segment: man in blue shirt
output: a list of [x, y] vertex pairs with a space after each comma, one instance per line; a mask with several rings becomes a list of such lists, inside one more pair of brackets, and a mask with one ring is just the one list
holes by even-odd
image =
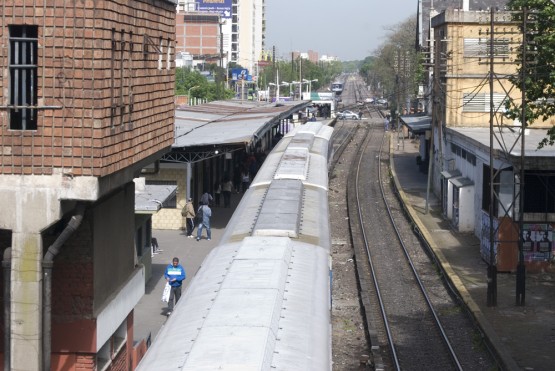
[[182, 281], [186, 278], [186, 274], [184, 269], [179, 263], [179, 259], [176, 257], [174, 257], [172, 263], [167, 266], [165, 272], [164, 276], [166, 280], [169, 284], [171, 288], [170, 295], [168, 303], [168, 310], [167, 315], [170, 315], [173, 310], [174, 304], [174, 298], [176, 305], [181, 295]]

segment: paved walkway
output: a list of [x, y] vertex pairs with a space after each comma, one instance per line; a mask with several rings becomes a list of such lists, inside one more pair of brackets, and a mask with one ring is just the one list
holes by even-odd
[[472, 233], [459, 233], [452, 230], [450, 224], [441, 217], [441, 205], [438, 199], [431, 193], [428, 204], [429, 212], [425, 213], [426, 199], [427, 175], [420, 172], [416, 163], [418, 152], [418, 142], [407, 139], [398, 146], [396, 137], [392, 142], [393, 176], [401, 192], [404, 203], [409, 206], [410, 214], [441, 261], [450, 279], [459, 291], [486, 335], [497, 350], [504, 368], [510, 370], [551, 370], [555, 368], [555, 275], [550, 272], [526, 275], [526, 306], [516, 306], [516, 274], [498, 273], [497, 307], [487, 307], [487, 266], [480, 256], [480, 241]]
[[[202, 231], [203, 239], [197, 242], [195, 238], [187, 238], [185, 232], [180, 230], [154, 230], [153, 235], [157, 240], [162, 252], [153, 256], [152, 263], [152, 278], [146, 283], [145, 294], [134, 309], [134, 341], [138, 342], [149, 337], [152, 342], [167, 319], [166, 313], [167, 303], [160, 301], [165, 284], [164, 273], [167, 265], [171, 263], [173, 257], [178, 257], [186, 272], [187, 278], [184, 283], [183, 292], [192, 278], [198, 270], [205, 257], [214, 247], [218, 245], [227, 224], [241, 198], [242, 194], [232, 194], [230, 208], [212, 207], [213, 216], [211, 222], [212, 237], [210, 241], [206, 240], [206, 231]], [[196, 228], [194, 233], [196, 237]]]

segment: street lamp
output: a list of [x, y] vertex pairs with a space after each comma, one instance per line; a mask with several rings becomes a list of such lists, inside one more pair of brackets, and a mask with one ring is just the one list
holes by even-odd
[[[290, 87], [290, 83], [285, 81], [280, 82], [282, 83], [278, 86], [278, 91], [279, 93], [279, 86], [288, 86]], [[279, 96], [278, 94], [278, 98], [279, 100]], [[289, 95], [290, 97], [290, 92]]]
[[197, 86], [192, 86], [194, 87], [189, 88], [188, 93], [188, 97], [189, 105], [191, 105], [191, 91], [194, 89], [199, 88], [198, 84]]
[[292, 92], [293, 90], [293, 98], [295, 101], [296, 93], [295, 95], [296, 90], [294, 89], [294, 85], [299, 85], [299, 99], [301, 98], [302, 86], [302, 82], [296, 81], [292, 81], [291, 83], [291, 87], [293, 87]]
[[311, 93], [311, 86], [312, 82], [318, 82], [318, 79], [314, 79], [310, 80], [303, 79], [303, 83], [308, 83], [307, 88], [307, 93]]
[[269, 83], [268, 82], [268, 86], [275, 86], [276, 88], [276, 103], [279, 99], [280, 95], [279, 90], [280, 86], [287, 86], [290, 84], [287, 82], [282, 82], [281, 84]]

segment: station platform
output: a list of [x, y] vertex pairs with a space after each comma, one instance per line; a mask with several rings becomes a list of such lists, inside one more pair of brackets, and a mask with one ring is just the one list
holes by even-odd
[[[134, 308], [134, 344], [143, 340], [152, 342], [167, 319], [167, 303], [161, 301], [162, 294], [165, 284], [164, 273], [167, 265], [171, 263], [173, 257], [178, 257], [186, 272], [187, 277], [183, 284], [182, 294], [198, 270], [205, 257], [214, 247], [218, 245], [226, 226], [241, 198], [242, 193], [232, 193], [230, 207], [212, 207], [211, 230], [211, 240], [206, 240], [206, 230], [202, 230], [202, 238], [199, 242], [194, 238], [187, 238], [185, 230], [153, 230], [153, 237], [156, 238], [161, 252], [152, 256], [152, 276], [146, 285], [145, 294]], [[192, 235], [196, 236], [197, 228]]]
[[553, 350], [555, 343], [555, 275], [553, 271], [526, 275], [525, 306], [516, 306], [516, 274], [497, 273], [497, 307], [487, 307], [487, 264], [481, 259], [479, 239], [473, 233], [459, 233], [452, 229], [450, 223], [442, 217], [440, 201], [430, 192], [428, 202], [428, 212], [426, 213], [427, 174], [421, 173], [416, 163], [419, 144], [417, 140], [405, 139], [402, 145], [391, 134], [391, 162], [393, 178], [408, 209], [411, 216], [441, 262], [449, 278], [457, 289], [491, 345], [495, 350], [503, 368], [507, 370], [552, 370], [555, 366], [555, 354]]

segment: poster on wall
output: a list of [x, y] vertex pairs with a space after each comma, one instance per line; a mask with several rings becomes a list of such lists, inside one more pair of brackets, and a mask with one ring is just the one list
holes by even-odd
[[[481, 237], [480, 250], [482, 259], [489, 264], [490, 260], [490, 219], [489, 214], [482, 211], [481, 226]], [[497, 254], [498, 242], [497, 242], [499, 223], [498, 219], [494, 218], [493, 220], [494, 236], [494, 246], [493, 244], [494, 260], [495, 264], [497, 264]]]
[[227, 19], [232, 18], [232, 0], [197, 0], [198, 6], [198, 11], [214, 12], [219, 13], [222, 18]]
[[553, 256], [553, 226], [549, 224], [541, 224], [543, 223], [533, 224], [523, 224], [523, 246], [524, 260], [528, 262], [539, 261], [549, 261]]

